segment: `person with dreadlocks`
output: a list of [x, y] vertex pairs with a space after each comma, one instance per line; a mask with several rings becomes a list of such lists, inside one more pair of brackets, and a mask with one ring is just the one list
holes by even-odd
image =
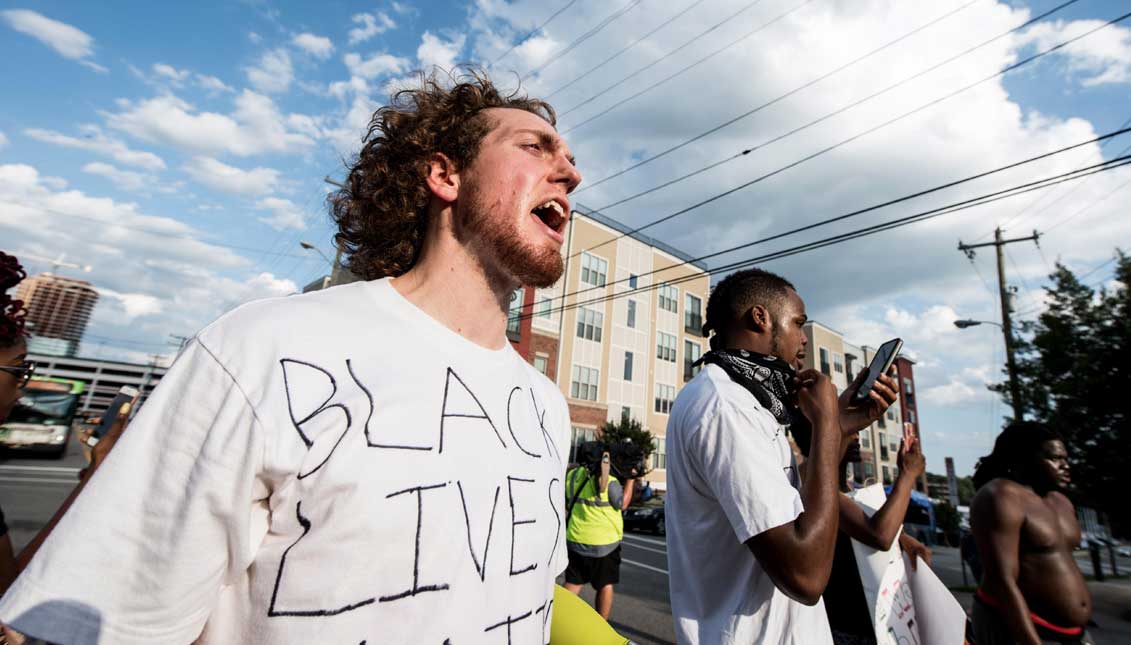
[[[850, 439], [881, 416], [898, 395], [891, 377], [881, 377], [864, 406], [849, 404], [860, 379], [839, 398], [830, 379], [816, 370], [801, 370], [807, 342], [803, 328], [807, 320], [804, 303], [790, 281], [758, 268], [733, 273], [718, 283], [708, 299], [705, 330], [711, 332], [711, 351], [702, 357], [703, 370], [685, 386], [674, 402], [667, 429], [667, 533], [671, 603], [679, 644], [781, 643], [813, 645], [833, 642], [821, 596], [830, 575], [838, 526], [839, 464]], [[809, 455], [804, 480], [800, 477], [786, 433], [805, 446]]]
[[976, 642], [981, 645], [1091, 642], [1084, 629], [1091, 617], [1092, 601], [1082, 574], [1074, 558], [1073, 550], [1082, 540], [1073, 504], [1064, 493], [1070, 482], [1068, 452], [1060, 435], [1046, 424], [1028, 421], [1013, 421], [996, 439], [992, 453], [979, 460], [973, 478], [977, 491], [971, 504], [971, 525], [983, 571], [972, 614]]
[[523, 643], [543, 645], [556, 633], [555, 577], [567, 568], [563, 486], [571, 425], [560, 388], [522, 359], [505, 337], [511, 297], [519, 286], [548, 287], [563, 274], [562, 240], [571, 210], [568, 196], [582, 180], [548, 103], [501, 90], [483, 75], [471, 72], [445, 79], [429, 74], [378, 109], [342, 190], [330, 198], [339, 244], [360, 281], [303, 295], [247, 303], [203, 329], [187, 346], [132, 422], [117, 447], [0, 604], [0, 620], [44, 641], [72, 643]]
[[[7, 292], [24, 279], [26, 274], [15, 257], [0, 251], [0, 425], [5, 422], [20, 398], [24, 388], [34, 371], [34, 364], [27, 360], [25, 321], [26, 312], [21, 301], [13, 299]], [[9, 586], [16, 576], [17, 568], [9, 533], [2, 510], [0, 510], [0, 593]]]

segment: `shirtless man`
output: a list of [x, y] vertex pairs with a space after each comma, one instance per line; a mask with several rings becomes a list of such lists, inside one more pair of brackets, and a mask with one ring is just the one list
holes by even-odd
[[1082, 537], [1073, 505], [1063, 492], [1070, 481], [1066, 447], [1056, 431], [1036, 422], [1011, 423], [996, 440], [993, 452], [980, 461], [973, 478], [978, 491], [971, 505], [971, 524], [984, 571], [972, 616], [978, 645], [994, 645], [998, 643], [1090, 643], [1083, 628], [1092, 614], [1091, 598], [1072, 552]]

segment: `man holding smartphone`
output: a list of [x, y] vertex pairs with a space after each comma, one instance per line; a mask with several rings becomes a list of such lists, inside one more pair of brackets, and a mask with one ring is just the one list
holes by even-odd
[[400, 92], [378, 110], [343, 190], [331, 198], [339, 243], [362, 281], [317, 292], [245, 304], [202, 330], [187, 347], [139, 412], [113, 452], [0, 604], [0, 620], [33, 637], [59, 643], [399, 643], [548, 642], [555, 577], [566, 568], [563, 483], [571, 429], [561, 390], [517, 355], [505, 336], [511, 294], [521, 285], [548, 287], [563, 274], [562, 242], [570, 211], [568, 194], [582, 181], [567, 145], [554, 129], [555, 115], [549, 104], [500, 90], [479, 74], [449, 78], [421, 77], [419, 86]]
[[[807, 318], [803, 301], [789, 281], [759, 268], [734, 273], [718, 283], [709, 298], [705, 331], [713, 331], [711, 351], [703, 357], [704, 368], [676, 397], [667, 429], [667, 533], [671, 598], [677, 638], [681, 644], [780, 643], [812, 644], [831, 643], [829, 624], [820, 600], [832, 565], [838, 521], [838, 465], [850, 438], [880, 416], [898, 397], [891, 377], [879, 377], [865, 405], [855, 406], [849, 402], [859, 381], [838, 398], [832, 381], [816, 370], [800, 371], [807, 344], [803, 329]], [[786, 433], [810, 444], [805, 480], [800, 479]]]

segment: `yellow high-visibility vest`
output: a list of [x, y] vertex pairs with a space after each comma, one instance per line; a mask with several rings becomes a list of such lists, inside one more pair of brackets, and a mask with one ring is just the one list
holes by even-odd
[[565, 490], [567, 504], [573, 501], [576, 494], [577, 500], [572, 509], [567, 530], [567, 540], [574, 543], [597, 546], [619, 543], [623, 538], [623, 519], [620, 507], [613, 507], [609, 500], [608, 491], [597, 493], [597, 479], [591, 476], [585, 467], [577, 467], [567, 473]]

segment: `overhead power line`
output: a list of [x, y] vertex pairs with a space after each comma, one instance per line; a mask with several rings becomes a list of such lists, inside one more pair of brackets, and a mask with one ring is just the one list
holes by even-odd
[[[1131, 126], [1107, 134], [1008, 164], [873, 205], [795, 228], [757, 240], [710, 253], [676, 265], [655, 270], [641, 275], [648, 276], [679, 266], [710, 259], [755, 245], [773, 241], [834, 223], [944, 190], [1065, 153], [1072, 150], [1114, 138], [1131, 132]], [[562, 296], [566, 297], [580, 294], [602, 287], [590, 287]], [[625, 282], [630, 278], [625, 278], [608, 284], [613, 285]]]
[[518, 40], [507, 50], [493, 61], [487, 65], [491, 68], [512, 52], [519, 46], [541, 31], [544, 27], [578, 1], [576, 0], [569, 0], [566, 4], [561, 7], [548, 18], [535, 28]]
[[[676, 78], [736, 45], [777, 23], [814, 1], [812, 0], [803, 0], [799, 4], [763, 24], [690, 64], [637, 92], [617, 102], [603, 110], [562, 131], [563, 136], [595, 120], [620, 106], [625, 104]], [[582, 104], [567, 111], [571, 111]]]
[[593, 72], [602, 67], [645, 40], [657, 32], [681, 17], [702, 3], [705, 0], [696, 0], [692, 4], [640, 37], [625, 46], [596, 65], [588, 69], [570, 81], [544, 96], [543, 99], [548, 99], [573, 85]]
[[[1130, 12], [1007, 67], [999, 72], [956, 90], [854, 135], [744, 183], [700, 201], [685, 208], [650, 222], [628, 232], [620, 234], [586, 249], [590, 250], [610, 244], [626, 236], [652, 227], [694, 210], [751, 186], [827, 153], [948, 99], [958, 94], [1038, 59], [1102, 29], [1127, 19], [1131, 16]], [[633, 199], [699, 173], [703, 169], [695, 172], [629, 198]], [[629, 200], [626, 199], [597, 209], [602, 210]], [[733, 158], [749, 153], [751, 149], [740, 153]], [[787, 134], [768, 142], [784, 138]], [[794, 132], [809, 126], [803, 126]]]
[[[1098, 205], [1104, 202], [1118, 192], [1131, 185], [1131, 179], [1127, 180], [1104, 195], [1086, 205], [1080, 209], [1053, 224], [1046, 229], [1047, 233], [1060, 227], [1083, 214]], [[1131, 148], [1129, 147], [1119, 154], [1126, 154]]]
[[969, 199], [862, 228], [755, 257], [712, 268], [702, 273], [697, 273], [579, 302], [569, 304], [536, 313], [522, 314], [516, 318], [525, 318], [548, 313], [556, 313], [631, 296], [642, 292], [651, 291], [667, 285], [673, 285], [700, 279], [704, 274], [713, 275], [787, 257], [887, 231], [1038, 190], [1046, 188], [1131, 164], [1131, 156], [1107, 161], [1084, 171], [1076, 170]]
[[979, 0], [972, 0], [930, 21], [897, 38], [823, 74], [789, 91], [677, 144], [592, 183], [588, 183], [576, 192], [580, 193], [590, 190], [611, 180], [666, 156], [727, 127], [839, 73], [941, 21], [969, 7]]
[[584, 101], [562, 112], [558, 116], [562, 116], [582, 106], [615, 88], [626, 81], [640, 74], [679, 52], [704, 36], [724, 26], [740, 15], [762, 2], [764, 0], [753, 0], [735, 12], [689, 39], [675, 49], [646, 65], [625, 76]]
[[548, 67], [559, 60], [586, 40], [592, 37], [640, 4], [644, 0], [631, 0], [628, 4], [608, 16], [595, 26], [552, 55], [542, 64], [528, 71], [520, 80], [524, 81]]

